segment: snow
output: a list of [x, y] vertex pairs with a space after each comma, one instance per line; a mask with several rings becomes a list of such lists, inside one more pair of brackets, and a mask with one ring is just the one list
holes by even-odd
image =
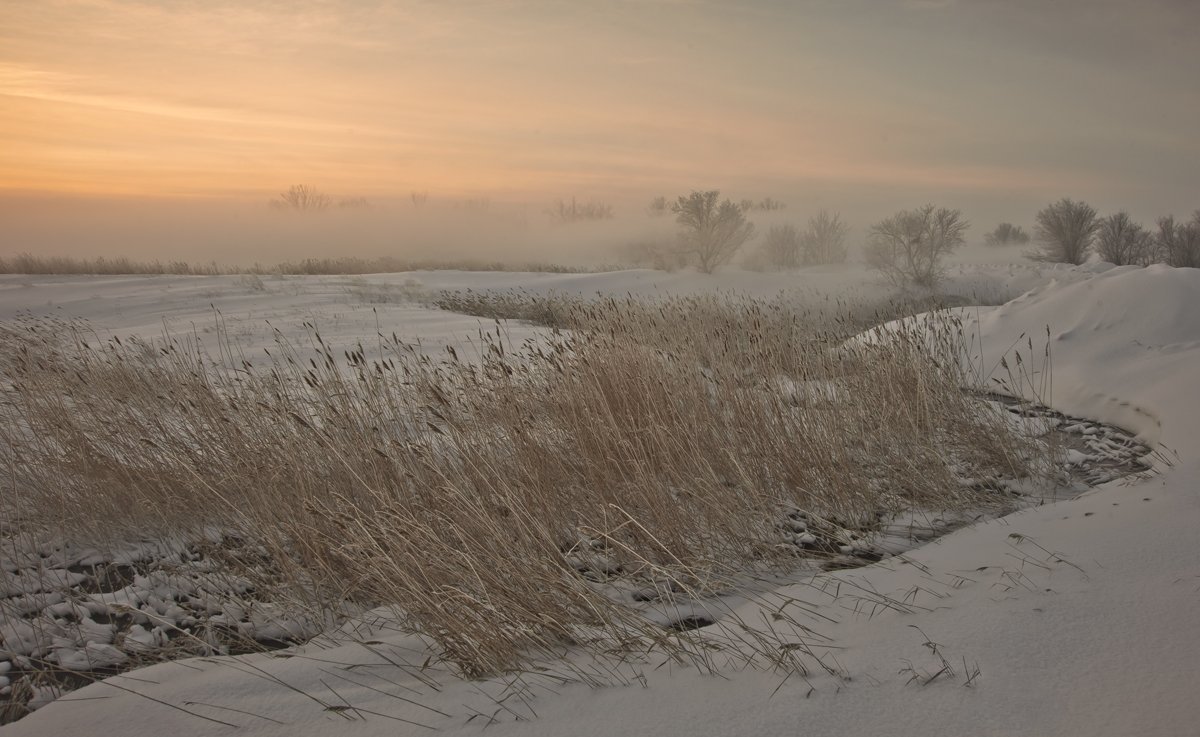
[[[386, 735], [427, 733], [516, 735], [939, 734], [1006, 735], [1192, 735], [1200, 733], [1200, 705], [1194, 693], [1200, 670], [1200, 559], [1195, 541], [1200, 515], [1200, 269], [1090, 267], [1046, 271], [1028, 293], [1000, 307], [962, 312], [978, 341], [980, 365], [1002, 380], [1018, 349], [1029, 380], [1008, 388], [1034, 394], [1059, 411], [1121, 425], [1147, 444], [1169, 447], [1174, 464], [1137, 483], [1114, 481], [1075, 499], [1033, 508], [963, 529], [873, 566], [776, 581], [769, 592], [736, 605], [741, 620], [768, 626], [779, 606], [827, 639], [808, 639], [832, 674], [815, 666], [806, 678], [759, 670], [730, 670], [717, 677], [654, 655], [622, 670], [629, 685], [596, 688], [538, 673], [467, 683], [424, 661], [430, 651], [420, 637], [393, 630], [387, 611], [373, 612], [343, 629], [360, 637], [359, 644], [321, 640], [278, 653], [165, 663], [111, 678], [55, 701], [0, 731], [0, 735], [68, 735], [83, 732], [226, 734], [232, 730], [260, 735]], [[198, 294], [207, 289], [232, 290], [234, 286], [176, 277], [85, 281], [100, 301], [79, 302], [80, 279], [57, 279], [29, 288], [69, 314], [86, 314], [111, 331], [158, 332], [157, 310], [177, 320], [199, 318]], [[425, 286], [600, 290], [610, 294], [656, 289], [746, 288], [757, 275], [726, 275], [717, 283], [692, 274], [625, 272], [614, 275], [422, 274]], [[334, 279], [315, 279], [311, 301], [292, 302], [292, 295], [234, 295], [247, 315], [273, 310], [277, 321], [319, 302], [323, 321], [341, 320], [330, 333], [374, 328], [370, 310], [346, 306]], [[408, 319], [433, 342], [479, 323], [409, 305], [388, 305], [387, 319]], [[98, 631], [59, 657], [63, 665], [115, 656]], [[0, 315], [12, 314], [19, 289], [0, 290]], [[134, 634], [139, 643], [153, 642], [155, 628], [147, 623]], [[1048, 344], [1053, 380], [1043, 364]]]
[[83, 671], [93, 671], [119, 665], [125, 662], [128, 656], [120, 650], [110, 644], [92, 642], [88, 642], [81, 648], [77, 649], [63, 648], [59, 649], [48, 659], [56, 660], [60, 667], [68, 670]]
[[[375, 343], [378, 332], [394, 332], [433, 355], [451, 344], [466, 357], [480, 328], [494, 327], [493, 321], [426, 308], [422, 302], [442, 291], [520, 290], [534, 295], [625, 296], [687, 295], [724, 292], [771, 298], [783, 292], [808, 300], [854, 299], [881, 293], [877, 275], [853, 265], [816, 267], [792, 273], [721, 272], [718, 276], [639, 269], [612, 272], [568, 274], [516, 272], [440, 271], [344, 276], [152, 276], [0, 275], [0, 319], [10, 319], [22, 313], [65, 318], [87, 318], [99, 338], [159, 337], [166, 331], [198, 335], [215, 356], [218, 337], [230, 337], [251, 360], [262, 348], [273, 348], [275, 328], [304, 346], [308, 343], [304, 321], [315, 325], [336, 350]], [[950, 268], [946, 290], [955, 294], [1010, 298], [1046, 281], [1047, 273], [1067, 282], [1091, 275], [1087, 268], [1055, 269], [1027, 263], [973, 264], [969, 259]], [[511, 322], [505, 326], [514, 344], [540, 332], [534, 328]], [[218, 329], [218, 310], [225, 327]]]

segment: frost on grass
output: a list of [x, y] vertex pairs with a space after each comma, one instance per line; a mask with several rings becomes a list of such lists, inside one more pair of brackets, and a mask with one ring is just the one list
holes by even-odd
[[[3, 660], [36, 677], [25, 697], [61, 671], [107, 672], [157, 656], [231, 652], [301, 640], [349, 616], [384, 605], [399, 613], [400, 625], [427, 638], [438, 661], [469, 678], [519, 670], [577, 649], [619, 660], [655, 647], [718, 670], [726, 663], [797, 670], [826, 667], [803, 646], [780, 649], [779, 634], [750, 638], [722, 614], [763, 573], [852, 566], [887, 556], [906, 519], [911, 541], [1014, 506], [1012, 493], [1052, 476], [1051, 447], [998, 407], [963, 392], [962, 336], [953, 320], [925, 322], [922, 331], [897, 331], [887, 341], [847, 342], [856, 320], [808, 322], [781, 302], [683, 297], [659, 302], [554, 303], [554, 316], [573, 330], [518, 347], [482, 333], [478, 361], [433, 360], [393, 336], [337, 356], [314, 329], [309, 352], [280, 339], [265, 357], [212, 357], [189, 340], [98, 342], [80, 325], [35, 320], [5, 325], [3, 437], [18, 494], [4, 500], [8, 516]], [[48, 538], [90, 544], [92, 551], [43, 544]], [[148, 539], [131, 555], [120, 542]]]

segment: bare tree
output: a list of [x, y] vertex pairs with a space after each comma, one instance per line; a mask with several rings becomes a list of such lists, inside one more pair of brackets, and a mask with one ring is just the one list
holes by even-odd
[[1157, 258], [1172, 266], [1200, 268], [1200, 209], [1193, 216], [1192, 221], [1187, 223], [1176, 223], [1173, 216], [1162, 217], [1157, 221], [1158, 231], [1155, 236], [1155, 245], [1158, 251]]
[[840, 214], [822, 210], [808, 220], [808, 226], [803, 237], [803, 260], [805, 264], [817, 264], [840, 263], [845, 261], [847, 253], [845, 242], [850, 227], [840, 218]]
[[1021, 227], [1006, 222], [998, 224], [992, 232], [988, 233], [984, 236], [986, 245], [991, 246], [1022, 245], [1028, 244], [1030, 240], [1030, 236]]
[[794, 268], [801, 265], [802, 253], [802, 242], [801, 235], [796, 227], [792, 224], [772, 225], [766, 234], [762, 248], [761, 258], [765, 265], [774, 268]]
[[1101, 220], [1096, 237], [1096, 251], [1103, 260], [1118, 265], [1147, 265], [1153, 261], [1153, 237], [1140, 225], [1133, 222], [1127, 212], [1122, 211]]
[[1042, 261], [1081, 264], [1086, 260], [1094, 236], [1100, 225], [1095, 209], [1081, 201], [1077, 202], [1066, 198], [1047, 206], [1037, 213], [1035, 232], [1042, 250], [1026, 254], [1029, 258]]
[[942, 259], [964, 243], [964, 235], [970, 224], [962, 219], [960, 211], [942, 208], [929, 204], [921, 208], [900, 212], [872, 226], [866, 251], [867, 264], [883, 272], [888, 279], [898, 286], [909, 284], [924, 288], [934, 288], [943, 276]]
[[601, 202], [578, 202], [574, 196], [568, 201], [558, 200], [553, 208], [547, 209], [547, 214], [553, 219], [561, 223], [570, 223], [582, 221], [612, 219], [615, 213], [611, 206]]
[[421, 208], [428, 202], [429, 196], [428, 191], [415, 191], [410, 192], [410, 199], [414, 207]]
[[323, 211], [332, 206], [333, 201], [330, 196], [309, 185], [293, 185], [286, 191], [280, 194], [279, 198], [271, 201], [271, 207], [282, 210], [300, 212], [316, 212]]
[[343, 198], [338, 201], [337, 206], [340, 209], [355, 210], [364, 210], [371, 209], [371, 203], [364, 197], [354, 197], [350, 198]]
[[684, 228], [679, 235], [680, 250], [694, 258], [699, 269], [705, 273], [712, 273], [715, 268], [727, 262], [740, 247], [753, 236], [755, 229], [754, 224], [746, 220], [742, 208], [728, 199], [721, 202], [719, 190], [705, 191], [693, 191], [689, 196], [680, 196], [672, 206], [672, 212], [676, 214], [676, 222]]

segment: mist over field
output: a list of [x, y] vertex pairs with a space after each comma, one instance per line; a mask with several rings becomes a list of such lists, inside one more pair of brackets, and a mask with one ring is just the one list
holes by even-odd
[[0, 737], [429, 735], [1036, 735], [1056, 737], [1196, 734], [1200, 718], [1200, 502], [1200, 43], [1200, 0], [291, 0], [0, 0]]
[[[366, 207], [338, 208], [315, 213], [280, 212], [268, 205], [279, 193], [264, 190], [263, 197], [249, 200], [226, 198], [163, 198], [20, 194], [0, 197], [0, 219], [4, 223], [0, 258], [24, 253], [82, 258], [108, 257], [218, 264], [232, 267], [341, 256], [362, 258], [393, 257], [402, 261], [489, 261], [515, 265], [528, 261], [584, 267], [629, 265], [629, 249], [643, 243], [671, 243], [678, 231], [673, 214], [650, 215], [647, 208], [655, 195], [637, 199], [576, 198], [580, 202], [600, 202], [612, 208], [612, 218], [563, 222], [552, 214], [560, 202], [570, 203], [571, 195], [532, 201], [517, 201], [482, 198], [440, 199], [432, 194], [423, 206], [413, 206], [409, 196], [368, 199]], [[998, 197], [991, 193], [939, 193], [914, 189], [881, 191], [871, 196], [845, 189], [790, 196], [756, 189], [786, 205], [779, 211], [748, 213], [757, 228], [756, 237], [743, 250], [749, 253], [772, 225], [791, 224], [799, 227], [823, 208], [840, 214], [849, 226], [849, 263], [859, 263], [870, 225], [896, 210], [935, 201], [960, 207], [973, 226], [967, 243], [978, 244], [996, 223], [1010, 221], [1028, 227], [1043, 201], [1022, 193]], [[1156, 211], [1147, 205], [1142, 222], [1153, 222]], [[685, 190], [664, 192], [671, 203]], [[722, 190], [722, 195], [739, 200], [738, 191]]]
[[[422, 206], [414, 206], [409, 195], [368, 200], [365, 207], [331, 209], [313, 213], [280, 212], [268, 205], [279, 193], [267, 190], [259, 199], [206, 198], [198, 199], [24, 195], [0, 198], [0, 216], [6, 225], [0, 257], [28, 253], [78, 257], [123, 256], [139, 260], [179, 260], [248, 266], [254, 263], [341, 256], [442, 260], [468, 259], [513, 262], [534, 260], [578, 266], [618, 264], [626, 248], [638, 242], [672, 240], [677, 230], [671, 212], [651, 216], [647, 208], [656, 194], [635, 199], [577, 198], [578, 202], [601, 202], [612, 208], [612, 218], [563, 222], [552, 215], [559, 202], [570, 203], [571, 195], [526, 201], [479, 198], [440, 198], [433, 192]], [[821, 208], [838, 209], [857, 230], [855, 240], [864, 239], [867, 223], [890, 212], [895, 194], [881, 192], [874, 201], [857, 197], [853, 208], [843, 206], [827, 191], [802, 199], [766, 192], [786, 205], [782, 211], [754, 213], [752, 220], [763, 230], [778, 222], [801, 225]], [[671, 202], [686, 191], [661, 192]], [[995, 209], [992, 202], [980, 202], [979, 212]], [[738, 200], [739, 193], [726, 190], [722, 194]]]
[[639, 239], [671, 237], [674, 225], [669, 218], [651, 218], [642, 211], [627, 218], [565, 225], [555, 223], [542, 211], [549, 208], [497, 203], [430, 203], [419, 209], [407, 201], [372, 201], [368, 207], [311, 213], [280, 212], [269, 208], [265, 196], [260, 202], [209, 200], [196, 202], [140, 199], [28, 200], [0, 206], [8, 226], [1, 255], [28, 253], [81, 257], [124, 256], [139, 260], [178, 260], [244, 266], [317, 258], [355, 257], [360, 258], [393, 257], [399, 260], [446, 262], [462, 260], [514, 263], [529, 261], [552, 262], [574, 267], [617, 262], [620, 248]]
[[[770, 197], [788, 204], [784, 213], [754, 215], [760, 237], [775, 220], [800, 224], [821, 209], [842, 213], [857, 244], [882, 217], [929, 202], [962, 211], [974, 242], [1000, 221], [1030, 227], [1037, 209], [1064, 196], [1088, 201], [1103, 214], [1127, 209], [1138, 223], [1195, 210], [1200, 152], [1193, 128], [1200, 104], [1191, 92], [1200, 69], [1188, 30], [1198, 23], [1196, 4], [1185, 2], [993, 3], [980, 0], [707, 4], [670, 2], [579, 4], [541, 0], [463, 5], [302, 2], [287, 8], [264, 3], [182, 5], [160, 2], [53, 0], [7, 4], [0, 34], [0, 256], [22, 253], [244, 263], [331, 255], [470, 258], [605, 263], [630, 241], [661, 237], [661, 224], [644, 217], [649, 200], [716, 188], [735, 202]], [[335, 198], [366, 199], [372, 209], [290, 220], [269, 211], [265, 202], [297, 183], [311, 185]], [[613, 221], [555, 228], [545, 211], [570, 198], [611, 206]], [[413, 192], [429, 195], [425, 209], [412, 207]]]

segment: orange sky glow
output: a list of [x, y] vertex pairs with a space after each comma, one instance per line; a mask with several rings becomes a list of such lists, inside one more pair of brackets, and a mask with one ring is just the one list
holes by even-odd
[[757, 196], [834, 188], [892, 189], [904, 205], [906, 192], [1025, 194], [1032, 200], [1068, 195], [1129, 200], [1129, 206], [1185, 209], [1197, 196], [1199, 51], [1180, 29], [1197, 27], [1194, 4], [1161, 0], [1129, 13], [1123, 3], [1058, 3], [910, 0], [715, 3], [683, 0], [590, 3], [511, 0], [448, 2], [263, 1], [190, 3], [167, 0], [0, 0], [0, 195], [263, 199], [294, 182], [310, 182], [339, 195], [404, 198], [412, 191], [521, 200], [577, 195], [622, 199], [712, 185]]

